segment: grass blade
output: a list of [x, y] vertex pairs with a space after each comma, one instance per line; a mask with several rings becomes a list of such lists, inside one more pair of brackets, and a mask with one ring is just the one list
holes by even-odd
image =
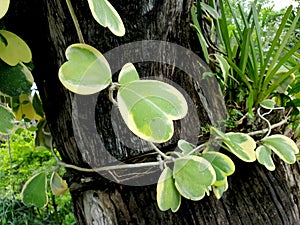
[[269, 79], [268, 77], [272, 72], [273, 74], [273, 68], [276, 63], [277, 63], [278, 59], [280, 56], [282, 52], [286, 46], [289, 39], [292, 33], [295, 29], [299, 19], [300, 15], [300, 9], [297, 14], [297, 15], [293, 21], [293, 22], [289, 29], [286, 33], [282, 41], [280, 46], [275, 55], [269, 67], [269, 69], [266, 74], [266, 78], [267, 80]]
[[263, 54], [264, 54], [262, 44], [262, 40], [260, 31], [261, 29], [258, 20], [258, 13], [256, 9], [254, 4], [252, 4], [252, 8], [254, 24], [254, 27], [257, 38], [258, 54], [260, 63], [260, 67], [262, 67], [264, 63], [264, 59]]
[[240, 68], [242, 73], [245, 74], [245, 71], [248, 60], [249, 53], [250, 41], [251, 33], [252, 33], [250, 28], [246, 28], [244, 31], [243, 37], [242, 40], [243, 40], [241, 44], [241, 50], [240, 59], [239, 68]]
[[221, 0], [219, 1], [220, 5], [221, 19], [220, 17], [219, 22], [222, 36], [221, 34], [221, 36], [225, 46], [226, 50], [227, 53], [229, 58], [232, 58], [232, 53], [230, 41], [230, 38], [228, 30], [228, 25], [226, 19], [226, 12], [225, 12], [223, 0]]
[[[261, 74], [264, 74], [265, 72], [271, 57], [273, 54], [276, 46], [278, 45], [280, 36], [281, 36], [282, 32], [285, 27], [285, 25], [290, 15], [292, 9], [291, 5], [287, 10], [282, 19], [282, 22], [279, 27], [272, 42], [271, 46], [269, 50], [265, 59], [264, 65], [261, 68]], [[261, 79], [263, 79], [263, 76], [261, 76]], [[261, 81], [260, 83], [262, 83]]]

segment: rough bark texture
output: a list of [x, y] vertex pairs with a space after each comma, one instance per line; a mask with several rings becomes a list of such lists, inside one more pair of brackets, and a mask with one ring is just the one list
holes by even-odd
[[[300, 171], [298, 165], [289, 166], [278, 160], [276, 172], [269, 172], [256, 163], [247, 164], [237, 161], [236, 173], [229, 180], [229, 189], [220, 200], [216, 200], [212, 195], [198, 202], [183, 200], [180, 210], [176, 213], [169, 212], [161, 212], [156, 205], [156, 196], [155, 185], [136, 187], [120, 185], [109, 181], [97, 174], [88, 174], [68, 169], [67, 177], [73, 199], [74, 211], [78, 224], [201, 224], [273, 224], [300, 224], [299, 212], [300, 206], [299, 198], [300, 194]], [[65, 60], [64, 52], [68, 45], [79, 42], [65, 2], [58, 0], [34, 0], [29, 4], [25, 1], [17, 0], [12, 3], [9, 13], [6, 19], [7, 29], [12, 31], [23, 37], [32, 49], [35, 67], [34, 74], [44, 105], [47, 118], [56, 146], [65, 162], [84, 167], [91, 165], [102, 165], [112, 160], [103, 156], [101, 151], [107, 149], [113, 156], [122, 161], [148, 151], [144, 143], [135, 139], [134, 149], [124, 146], [122, 142], [118, 140], [112, 128], [111, 115], [111, 105], [107, 99], [107, 93], [99, 94], [96, 117], [98, 134], [92, 137], [82, 134], [80, 144], [74, 136], [72, 120], [72, 103], [74, 96], [64, 89], [58, 80], [57, 73], [59, 67]], [[128, 42], [151, 39], [164, 40], [178, 44], [191, 49], [192, 35], [189, 25], [189, 11], [192, 1], [186, 0], [172, 1], [168, 0], [116, 1], [111, 1], [124, 20], [127, 31], [126, 36], [121, 38], [115, 37], [107, 30], [96, 24], [92, 18], [85, 0], [77, 0], [74, 5], [86, 42], [94, 46], [102, 52], [107, 51]], [[214, 117], [218, 117], [218, 111], [222, 109], [222, 104], [214, 102], [217, 107], [213, 109], [208, 100], [206, 107], [202, 108], [199, 99], [208, 98], [203, 87], [198, 87], [192, 80], [184, 78], [181, 72], [171, 66], [154, 63], [139, 63], [137, 67], [142, 76], [155, 76], [159, 78], [168, 78], [177, 83], [184, 88], [197, 106], [198, 115], [201, 119], [200, 125], [214, 123], [211, 114], [215, 111]], [[178, 129], [173, 140], [162, 146], [168, 150], [173, 148], [180, 131], [189, 128], [182, 128], [177, 124]], [[99, 137], [103, 141], [105, 149], [96, 149], [96, 141]], [[83, 117], [90, 118], [91, 112], [80, 111]], [[150, 157], [135, 158], [135, 160], [146, 160]], [[89, 147], [86, 152], [79, 151], [84, 147]], [[135, 149], [146, 149], [140, 152]], [[211, 86], [211, 90], [218, 91]], [[84, 108], [84, 97], [82, 104]]]

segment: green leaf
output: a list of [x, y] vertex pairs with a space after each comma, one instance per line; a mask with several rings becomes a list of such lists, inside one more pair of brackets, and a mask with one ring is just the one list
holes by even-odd
[[[294, 73], [291, 73], [287, 78], [280, 82], [276, 89], [278, 93], [285, 93], [287, 90], [290, 84], [295, 80], [295, 76]], [[279, 71], [273, 76], [271, 81], [274, 83], [278, 80], [279, 80], [282, 75], [283, 77], [285, 73], [289, 71], [286, 69], [282, 69]]]
[[61, 178], [56, 172], [53, 172], [50, 179], [50, 186], [53, 193], [53, 194], [57, 196], [62, 195], [65, 193], [68, 188], [66, 181]]
[[226, 83], [227, 81], [227, 75], [228, 77], [230, 67], [228, 63], [224, 57], [222, 55], [218, 54], [214, 54], [214, 55], [216, 58], [220, 66], [222, 73], [224, 82]]
[[202, 2], [200, 3], [202, 8], [206, 11], [215, 19], [219, 19], [220, 17], [218, 13], [214, 8], [209, 5], [204, 3], [205, 2]]
[[107, 61], [104, 57], [98, 50], [93, 47], [86, 44], [72, 44], [67, 48], [66, 53], [66, 57], [69, 61], [64, 63], [59, 70], [59, 78], [61, 82], [66, 88], [75, 93], [84, 95], [93, 94], [98, 92], [104, 89], [111, 83], [112, 79], [111, 71], [109, 65]]
[[220, 186], [213, 186], [213, 192], [217, 199], [220, 199], [225, 191], [227, 191], [228, 187], [228, 183], [226, 180], [226, 183], [224, 185]]
[[256, 156], [259, 163], [265, 166], [268, 170], [273, 171], [275, 170], [275, 166], [271, 156], [272, 154], [272, 153], [271, 149], [263, 145], [260, 145], [256, 150]]
[[173, 177], [172, 176], [172, 171], [170, 168], [166, 167], [163, 171], [159, 178], [157, 185], [157, 200], [158, 206], [161, 211], [165, 211], [169, 209], [173, 210], [172, 211], [172, 212], [176, 212], [179, 208], [181, 203], [181, 197], [175, 186]]
[[8, 96], [15, 97], [16, 97], [23, 93], [30, 93], [33, 82], [33, 78], [31, 73], [28, 69], [24, 64], [20, 63], [15, 66], [10, 66], [0, 60], [0, 92]]
[[0, 134], [4, 134], [5, 135], [9, 134], [12, 129], [13, 129], [14, 125], [15, 117], [13, 113], [7, 108], [1, 105], [0, 106]]
[[202, 33], [200, 25], [198, 19], [199, 13], [197, 16], [196, 12], [198, 9], [194, 6], [192, 6], [191, 9], [191, 17], [193, 24], [189, 25], [196, 30], [198, 38], [203, 54], [204, 58], [207, 64], [210, 60], [209, 58], [208, 49], [208, 45]]
[[211, 126], [210, 129], [210, 133], [215, 136], [221, 138], [223, 140], [229, 140], [229, 138], [224, 134], [226, 133], [224, 133], [220, 130], [216, 128]]
[[27, 44], [19, 37], [15, 34], [11, 32], [4, 30], [0, 30], [0, 35], [1, 35], [6, 39], [7, 45], [6, 45], [2, 42], [0, 42], [0, 58], [6, 63], [11, 66], [14, 66], [21, 62], [28, 63], [30, 62], [32, 58], [31, 51]]
[[249, 114], [250, 118], [254, 118], [254, 116], [253, 109], [252, 109], [254, 104], [255, 98], [254, 100], [255, 96], [254, 98], [255, 93], [254, 90], [250, 90], [247, 100], [248, 116]]
[[46, 173], [42, 172], [35, 175], [28, 180], [23, 187], [21, 195], [22, 200], [25, 205], [30, 206], [32, 205], [39, 208], [44, 207], [46, 206], [48, 201], [47, 190], [47, 182]]
[[221, 170], [226, 176], [229, 176], [233, 174], [235, 170], [235, 166], [232, 160], [226, 155], [222, 153], [218, 152], [214, 152], [210, 151], [212, 152], [206, 152], [201, 154], [201, 157], [205, 158], [207, 161], [211, 163], [214, 168], [217, 168]]
[[33, 107], [36, 113], [37, 114], [43, 118], [44, 116], [44, 112], [41, 100], [37, 93], [34, 93], [34, 94], [32, 102]]
[[194, 146], [192, 144], [184, 140], [180, 140], [179, 139], [178, 144], [179, 149], [181, 149], [184, 155], [185, 154], [189, 154], [192, 150], [193, 152]]
[[226, 133], [226, 135], [230, 140], [231, 141], [225, 140], [224, 141], [225, 144], [231, 152], [241, 159], [246, 162], [252, 162], [256, 160], [255, 151], [254, 151], [256, 147], [256, 143], [253, 138], [246, 134], [242, 133], [238, 133], [228, 132], [230, 133]]
[[296, 162], [296, 158], [295, 154], [299, 154], [299, 150], [295, 142], [291, 139], [286, 136], [278, 134], [276, 134], [271, 136], [270, 136], [262, 140], [264, 145], [269, 148], [275, 153], [284, 161], [290, 164], [292, 164]]
[[111, 32], [117, 36], [123, 36], [125, 33], [125, 28], [121, 18], [120, 17], [118, 13], [112, 5], [106, 0], [88, 0], [89, 6], [93, 16], [96, 21], [101, 25], [109, 28]]
[[195, 200], [199, 200], [203, 198], [208, 190], [208, 187], [215, 183], [216, 179], [216, 174], [214, 169], [210, 163], [205, 159], [201, 157], [195, 156], [184, 157], [176, 160], [174, 166], [173, 176], [175, 180], [175, 185], [180, 194], [184, 197], [188, 199]]
[[216, 180], [213, 185], [214, 186], [223, 186], [227, 181], [227, 177], [218, 167], [214, 167], [214, 168], [216, 175]]
[[212, 185], [217, 186], [223, 186], [227, 181], [227, 176], [231, 175], [233, 174], [235, 170], [235, 166], [233, 162], [229, 157], [224, 154], [217, 152], [207, 152], [203, 153], [199, 156], [205, 158], [207, 161], [211, 163], [216, 173], [216, 182]]
[[0, 0], [0, 19], [5, 15], [8, 10], [10, 2], [10, 0]]
[[137, 80], [139, 80], [139, 76], [137, 71], [132, 63], [126, 63], [122, 68], [120, 72], [118, 80], [120, 84], [124, 84]]
[[30, 100], [30, 95], [25, 94], [21, 94], [19, 97], [19, 103], [20, 103], [18, 107], [14, 108], [14, 112], [16, 117], [16, 120], [20, 121], [23, 119], [28, 119], [29, 121], [29, 122], [33, 119], [37, 119], [37, 120], [41, 118], [37, 118], [36, 114], [35, 113], [34, 109]]
[[[185, 99], [181, 93], [177, 89], [170, 85], [160, 81], [152, 80], [135, 80], [128, 83], [122, 84], [118, 91], [117, 100], [121, 115], [128, 127], [134, 134], [141, 138], [150, 142], [161, 143], [169, 140], [172, 136], [174, 132], [173, 121], [183, 118], [187, 113], [188, 107]], [[122, 77], [126, 77], [126, 75], [122, 75]]]
[[267, 99], [263, 100], [260, 104], [260, 106], [266, 109], [274, 109], [276, 103], [275, 102], [273, 99]]

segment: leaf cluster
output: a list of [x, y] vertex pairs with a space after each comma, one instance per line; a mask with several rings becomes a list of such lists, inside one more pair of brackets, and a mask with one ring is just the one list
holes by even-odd
[[[223, 88], [226, 99], [231, 104], [243, 105], [250, 115], [254, 115], [252, 109], [257, 107], [261, 101], [272, 96], [275, 93], [284, 93], [295, 79], [295, 74], [300, 68], [299, 63], [291, 64], [291, 58], [295, 57], [300, 46], [299, 39], [294, 42], [290, 42], [290, 36], [295, 33], [299, 24], [300, 11], [294, 13], [290, 6], [282, 16], [279, 25], [273, 37], [266, 38], [261, 34], [270, 35], [273, 33], [265, 30], [267, 17], [260, 17], [260, 8], [254, 2], [247, 14], [240, 4], [236, 9], [228, 0], [220, 1], [220, 15], [214, 2], [210, 0], [208, 5], [199, 1], [191, 10], [193, 22], [192, 27], [196, 30], [201, 48], [207, 63], [209, 63], [213, 71], [216, 73], [220, 83]], [[207, 26], [201, 24], [208, 24]]]

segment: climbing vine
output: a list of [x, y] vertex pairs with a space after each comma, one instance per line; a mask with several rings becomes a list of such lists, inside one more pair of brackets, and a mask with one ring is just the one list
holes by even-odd
[[[166, 83], [156, 80], [144, 80], [140, 79], [138, 72], [131, 62], [126, 63], [120, 71], [117, 82], [112, 82], [112, 76], [110, 66], [104, 56], [95, 48], [85, 43], [70, 0], [66, 0], [75, 25], [80, 43], [71, 44], [65, 51], [67, 61], [61, 66], [58, 72], [59, 79], [64, 87], [76, 94], [89, 95], [108, 89], [110, 101], [118, 107], [121, 116], [128, 128], [138, 137], [148, 142], [160, 157], [160, 161], [89, 169], [79, 167], [61, 162], [52, 150], [58, 165], [52, 172], [50, 183], [51, 190], [56, 195], [62, 195], [67, 189], [67, 183], [56, 173], [60, 166], [76, 169], [83, 172], [90, 172], [152, 166], [162, 167], [162, 172], [157, 183], [157, 204], [162, 211], [170, 209], [175, 212], [179, 209], [182, 197], [196, 201], [200, 200], [211, 192], [219, 199], [228, 188], [227, 177], [233, 174], [235, 170], [235, 165], [229, 155], [216, 151], [216, 146], [221, 147], [246, 162], [252, 162], [257, 161], [269, 170], [275, 170], [275, 165], [272, 159], [273, 153], [288, 164], [296, 163], [296, 155], [300, 151], [293, 140], [283, 135], [277, 134], [271, 135], [271, 131], [274, 127], [265, 116], [280, 108], [276, 107], [275, 101], [268, 99], [262, 100], [257, 108], [257, 115], [268, 124], [268, 128], [260, 132], [266, 135], [257, 141], [249, 133], [231, 132], [226, 133], [215, 127], [210, 127], [210, 133], [213, 139], [198, 146], [193, 145], [185, 140], [179, 140], [177, 144], [180, 151], [164, 153], [155, 144], [166, 142], [172, 138], [174, 131], [173, 121], [183, 119], [188, 112], [188, 105], [183, 95], [174, 87]], [[0, 81], [0, 90], [5, 96], [18, 97], [27, 100], [19, 102], [19, 107], [28, 104], [33, 106], [32, 117], [25, 114], [19, 117], [17, 111], [10, 110], [14, 105], [10, 102], [0, 104], [0, 133], [8, 135], [13, 128], [15, 120], [26, 119], [37, 119], [44, 122], [44, 116], [40, 109], [41, 103], [37, 95], [33, 99], [29, 97], [28, 93], [33, 82], [30, 70], [25, 64], [31, 62], [31, 51], [24, 41], [14, 34], [4, 30], [0, 30], [0, 71], [5, 75], [0, 75], [0, 78], [9, 84], [19, 87], [18, 92], [11, 93], [12, 86], [6, 90]], [[118, 36], [125, 36], [125, 27], [118, 13], [107, 0], [87, 0], [94, 19], [101, 25], [108, 28], [114, 34]], [[25, 184], [22, 191], [22, 199], [25, 204], [43, 208], [47, 203], [47, 172], [41, 172], [30, 178]], [[0, 18], [5, 15], [10, 1], [1, 1], [6, 4], [0, 6]], [[221, 65], [227, 65], [221, 56], [216, 56]], [[22, 85], [15, 83], [19, 81], [15, 79], [10, 80], [12, 76], [18, 76]], [[225, 72], [224, 66], [220, 69]], [[209, 60], [208, 54], [205, 59]]]

